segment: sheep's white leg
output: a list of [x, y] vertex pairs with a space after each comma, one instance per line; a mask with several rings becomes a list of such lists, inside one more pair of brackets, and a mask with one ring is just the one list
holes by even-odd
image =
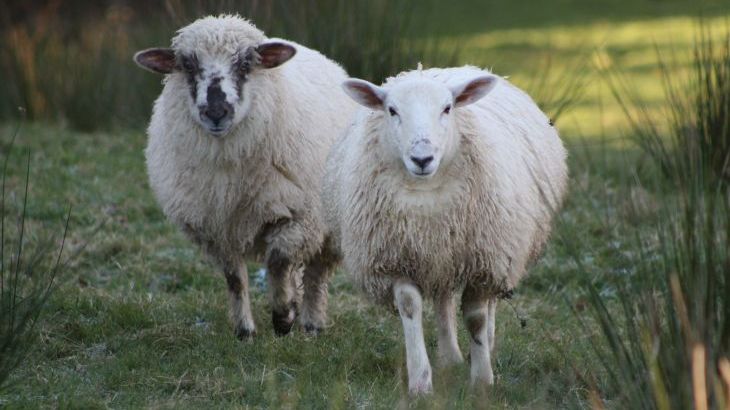
[[422, 323], [423, 302], [420, 292], [411, 282], [399, 281], [393, 287], [395, 302], [401, 317], [404, 331], [407, 361], [409, 393], [413, 395], [428, 393], [432, 391], [432, 385], [431, 368], [425, 346]]
[[494, 377], [491, 362], [491, 354], [489, 344], [489, 304], [486, 298], [480, 290], [468, 286], [464, 291], [462, 298], [462, 308], [465, 322], [471, 338], [470, 347], [471, 369], [471, 382], [474, 387], [482, 384], [492, 385], [494, 381]]
[[304, 292], [300, 320], [301, 324], [306, 332], [312, 334], [319, 334], [325, 327], [327, 319], [328, 287], [328, 281], [334, 270], [334, 259], [324, 254], [320, 254], [311, 261], [304, 270], [303, 285], [304, 283]]
[[437, 310], [438, 322], [437, 320], [438, 336], [438, 351], [439, 363], [442, 367], [463, 362], [463, 358], [459, 348], [456, 330], [456, 310], [453, 295], [450, 293], [443, 295], [438, 301]]
[[234, 330], [236, 337], [242, 340], [251, 337], [255, 335], [255, 325], [250, 305], [248, 283], [248, 273], [245, 263], [237, 263], [223, 269], [227, 283], [231, 310], [231, 315], [234, 326]]
[[497, 298], [493, 298], [488, 301], [487, 333], [489, 350], [491, 354], [494, 352], [495, 340], [496, 313], [497, 303]]
[[286, 254], [275, 248], [268, 253], [267, 264], [268, 276], [270, 283], [272, 302], [272, 319], [274, 330], [277, 335], [285, 335], [289, 333], [296, 318], [298, 309], [297, 300], [297, 290], [294, 270], [295, 266]]

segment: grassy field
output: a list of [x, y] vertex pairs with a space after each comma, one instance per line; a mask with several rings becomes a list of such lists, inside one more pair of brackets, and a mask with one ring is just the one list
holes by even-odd
[[[32, 244], [34, 232], [61, 231], [67, 210], [72, 206], [67, 255], [84, 248], [62, 275], [38, 329], [40, 336], [27, 361], [11, 376], [12, 387], [0, 394], [0, 407], [19, 408], [53, 407], [70, 408], [142, 407], [167, 408], [232, 407], [273, 408], [587, 408], [591, 391], [605, 391], [606, 380], [593, 353], [599, 328], [586, 308], [585, 284], [591, 284], [609, 300], [617, 293], [616, 279], [633, 275], [632, 259], [642, 235], [660, 222], [656, 208], [665, 195], [645, 157], [630, 143], [625, 117], [611, 96], [602, 69], [616, 67], [657, 114], [664, 105], [655, 49], [676, 55], [676, 75], [686, 74], [692, 40], [696, 34], [693, 2], [615, 1], [594, 7], [578, 1], [564, 1], [525, 10], [502, 2], [485, 2], [477, 12], [462, 4], [443, 13], [438, 24], [426, 25], [434, 11], [415, 12], [415, 18], [445, 42], [460, 46], [459, 61], [489, 66], [533, 92], [549, 112], [561, 89], [577, 77], [584, 85], [580, 99], [558, 122], [570, 152], [571, 194], [557, 222], [556, 233], [542, 260], [518, 289], [513, 300], [500, 303], [497, 320], [496, 383], [485, 395], [473, 395], [468, 386], [468, 365], [434, 371], [435, 395], [424, 400], [408, 400], [404, 350], [400, 320], [387, 310], [368, 305], [350, 285], [345, 272], [338, 272], [330, 288], [330, 326], [323, 335], [311, 339], [298, 330], [284, 338], [273, 337], [265, 288], [252, 285], [252, 298], [260, 336], [244, 344], [234, 339], [228, 322], [225, 280], [163, 216], [148, 188], [143, 155], [146, 139], [139, 126], [84, 134], [56, 124], [24, 123], [9, 163], [8, 202], [13, 213], [20, 211], [27, 151], [31, 162], [27, 224]], [[720, 32], [730, 14], [730, 4], [708, 1], [709, 26]], [[436, 340], [432, 311], [426, 315], [427, 345], [433, 358]], [[7, 152], [14, 124], [0, 126], [1, 152]], [[466, 333], [460, 329], [461, 347], [467, 347]], [[610, 406], [613, 392], [607, 391], [604, 398]], [[258, 266], [250, 265], [253, 284]]]
[[[250, 344], [234, 340], [226, 315], [227, 305], [224, 280], [164, 218], [147, 188], [142, 152], [146, 140], [141, 133], [83, 134], [32, 124], [23, 128], [11, 167], [17, 176], [8, 180], [11, 191], [22, 189], [25, 148], [30, 148], [32, 162], [28, 232], [61, 228], [66, 209], [73, 204], [69, 252], [88, 241], [87, 249], [72, 264], [52, 300], [40, 330], [40, 342], [27, 364], [13, 376], [19, 383], [1, 399], [12, 406], [67, 405], [72, 407], [141, 406], [197, 407], [207, 402], [261, 406], [280, 404], [325, 407], [341, 402], [344, 406], [392, 408], [405, 394], [405, 361], [399, 320], [392, 312], [367, 305], [350, 286], [345, 273], [338, 273], [331, 288], [331, 326], [322, 337], [308, 338], [298, 331], [285, 338], [273, 337], [265, 291], [254, 285], [252, 299], [261, 334]], [[502, 303], [498, 318], [499, 349], [496, 360], [497, 384], [487, 400], [494, 405], [563, 407], [581, 403], [584, 386], [578, 380], [584, 371], [574, 358], [586, 350], [570, 308], [576, 303], [580, 281], [590, 280], [554, 244], [509, 305]], [[434, 373], [438, 401], [470, 404], [474, 399], [469, 394], [467, 365], [445, 372]], [[597, 187], [586, 187], [601, 196], [604, 184], [619, 185], [622, 153], [613, 153], [599, 169], [574, 172], [575, 179]], [[590, 222], [584, 198], [571, 198], [564, 217], [576, 224], [590, 224], [600, 231], [603, 221]], [[586, 255], [598, 271], [613, 265], [611, 244], [597, 248], [609, 255]], [[595, 245], [604, 240], [591, 231], [576, 232]], [[588, 161], [575, 154], [572, 163], [574, 169], [583, 169]], [[428, 346], [435, 349], [435, 330], [427, 332]], [[468, 345], [465, 333], [461, 333], [462, 346]], [[527, 327], [520, 327], [521, 317], [527, 318]], [[429, 330], [434, 319], [429, 312]], [[16, 196], [14, 207], [22, 205]]]

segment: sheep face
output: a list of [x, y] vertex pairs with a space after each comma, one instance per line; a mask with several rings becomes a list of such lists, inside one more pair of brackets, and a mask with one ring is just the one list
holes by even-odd
[[172, 48], [155, 48], [141, 51], [135, 54], [134, 60], [141, 67], [157, 73], [169, 74], [175, 86], [187, 87], [187, 104], [191, 118], [201, 127], [211, 135], [217, 137], [225, 135], [246, 116], [251, 106], [251, 95], [245, 83], [259, 70], [277, 67], [292, 58], [297, 51], [292, 45], [276, 41], [262, 41], [253, 45], [247, 45], [237, 37], [243, 21], [233, 19], [229, 17], [205, 26], [205, 30], [195, 27], [196, 23], [181, 30], [179, 35], [174, 39]]
[[242, 56], [217, 55], [200, 50], [196, 52], [179, 52], [180, 58], [181, 73], [185, 78], [189, 91], [188, 107], [191, 115], [199, 124], [213, 136], [221, 136], [228, 132], [232, 125], [239, 122], [250, 104], [250, 98], [246, 98], [244, 84], [249, 73], [249, 62], [248, 57]]
[[294, 47], [276, 41], [238, 51], [233, 54], [223, 53], [213, 53], [200, 50], [193, 52], [178, 52], [181, 74], [185, 76], [190, 96], [188, 103], [190, 114], [199, 124], [213, 136], [222, 136], [245, 117], [251, 105], [252, 98], [246, 83], [253, 70], [273, 68], [282, 64], [295, 55]]
[[435, 175], [440, 165], [449, 161], [458, 147], [459, 139], [455, 132], [453, 110], [475, 102], [488, 93], [496, 83], [497, 77], [485, 74], [453, 87], [432, 79], [424, 78], [401, 82], [388, 89], [376, 86], [363, 80], [351, 79], [343, 84], [345, 91], [357, 102], [369, 108], [384, 111], [383, 122], [383, 142], [393, 157], [403, 163], [406, 170], [411, 177], [426, 179]]

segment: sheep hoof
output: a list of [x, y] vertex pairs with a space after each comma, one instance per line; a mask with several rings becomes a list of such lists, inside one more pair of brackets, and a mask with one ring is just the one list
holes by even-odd
[[323, 328], [313, 325], [315, 324], [308, 323], [306, 324], [305, 324], [303, 328], [305, 333], [312, 336], [317, 336], [323, 332]]
[[278, 336], [283, 336], [288, 334], [291, 330], [295, 321], [296, 315], [296, 309], [291, 308], [286, 311], [282, 312], [272, 311], [272, 320], [275, 333]]
[[241, 326], [237, 326], [234, 330], [235, 335], [237, 339], [242, 341], [251, 339], [256, 336], [256, 332], [255, 329], [251, 329]]
[[432, 393], [433, 389], [431, 385], [416, 385], [418, 386], [413, 386], [409, 388], [409, 395], [412, 397], [419, 397], [428, 395]]
[[418, 379], [413, 381], [409, 381], [409, 394], [413, 397], [422, 396], [430, 394], [433, 392], [431, 377], [431, 372], [429, 368], [422, 371], [418, 377]]

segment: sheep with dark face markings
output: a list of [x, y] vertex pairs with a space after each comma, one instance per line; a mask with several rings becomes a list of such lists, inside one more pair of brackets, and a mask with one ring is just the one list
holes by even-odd
[[155, 104], [149, 130], [149, 140], [146, 155], [150, 184], [165, 214], [221, 266], [227, 280], [236, 335], [242, 339], [255, 333], [255, 326], [250, 307], [245, 258], [256, 258], [265, 261], [271, 283], [273, 324], [277, 334], [288, 334], [300, 308], [296, 277], [303, 273], [304, 291], [300, 320], [306, 331], [317, 332], [324, 327], [326, 319], [327, 283], [334, 261], [326, 250], [319, 189], [327, 153], [355, 105], [338, 86], [347, 76], [342, 68], [317, 52], [292, 42], [268, 38], [253, 25], [239, 16], [205, 17], [179, 30], [172, 42], [172, 48], [145, 49], [134, 56], [139, 66], [165, 75], [164, 88]]
[[555, 129], [527, 94], [491, 73], [472, 67], [410, 71], [390, 79], [381, 88], [361, 80], [349, 80], [343, 85], [352, 98], [369, 109], [360, 109], [353, 124], [334, 146], [328, 158], [323, 195], [326, 219], [336, 244], [340, 247], [346, 268], [369, 296], [382, 304], [395, 302], [404, 326], [409, 388], [414, 395], [431, 391], [431, 368], [424, 343], [422, 325], [422, 294], [437, 302], [439, 359], [444, 364], [463, 361], [456, 337], [454, 293], [461, 292], [462, 311], [471, 339], [471, 381], [476, 384], [492, 384], [491, 352], [494, 345], [494, 324], [497, 298], [514, 287], [526, 272], [527, 264], [536, 259], [549, 234], [552, 214], [561, 204], [567, 182], [566, 153]]

